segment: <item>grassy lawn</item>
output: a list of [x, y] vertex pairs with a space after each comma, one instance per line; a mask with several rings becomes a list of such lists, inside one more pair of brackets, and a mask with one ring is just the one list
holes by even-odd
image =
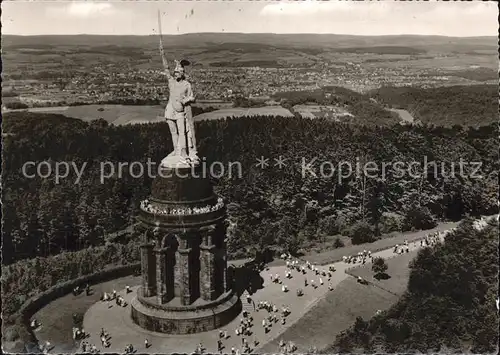
[[290, 327], [280, 336], [259, 349], [261, 353], [277, 353], [279, 340], [292, 341], [298, 346], [297, 353], [305, 353], [313, 346], [320, 350], [331, 344], [339, 333], [352, 325], [357, 315], [367, 319], [371, 318], [378, 309], [383, 310], [388, 308], [397, 301], [398, 297], [379, 288], [369, 285], [361, 285], [353, 278], [348, 278], [342, 282], [324, 298], [320, 299], [316, 305], [297, 322]]
[[102, 118], [109, 123], [120, 125], [126, 124], [130, 121], [139, 120], [156, 120], [156, 116], [161, 115], [163, 111], [162, 107], [158, 105], [102, 105], [94, 104], [92, 105], [68, 106], [37, 108], [32, 108], [28, 111], [35, 112], [56, 113], [86, 121], [91, 121], [97, 119]]
[[391, 277], [386, 280], [378, 280], [372, 277], [374, 274], [371, 268], [371, 264], [364, 265], [350, 270], [347, 273], [355, 277], [359, 276], [373, 284], [375, 286], [393, 294], [400, 296], [406, 291], [410, 272], [409, 267], [410, 262], [416, 257], [418, 251], [414, 249], [414, 251], [397, 256], [386, 260], [386, 264], [388, 265], [388, 269], [386, 273]]
[[[164, 108], [160, 105], [131, 105], [109, 104], [94, 104], [90, 105], [33, 108], [27, 110], [33, 112], [56, 113], [86, 121], [90, 121], [102, 118], [111, 124], [118, 125], [123, 125], [141, 123], [154, 123], [165, 121], [157, 116], [163, 116]], [[261, 115], [293, 117], [290, 111], [280, 106], [264, 106], [266, 107], [244, 108], [227, 108], [205, 113], [195, 116], [195, 121], [221, 119], [228, 117], [252, 116]]]

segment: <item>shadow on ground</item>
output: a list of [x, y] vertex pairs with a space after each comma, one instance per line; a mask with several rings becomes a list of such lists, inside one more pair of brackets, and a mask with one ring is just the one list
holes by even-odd
[[391, 278], [391, 276], [386, 273], [379, 273], [374, 276], [375, 279], [380, 280], [387, 280]]
[[250, 295], [254, 293], [258, 290], [263, 289], [264, 281], [259, 272], [262, 270], [262, 265], [254, 262], [250, 262], [246, 264], [238, 267], [231, 267], [232, 273], [231, 277], [234, 289], [240, 297], [244, 292], [246, 290]]

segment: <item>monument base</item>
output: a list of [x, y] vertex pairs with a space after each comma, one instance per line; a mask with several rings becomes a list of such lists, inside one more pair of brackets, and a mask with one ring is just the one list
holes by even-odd
[[216, 300], [209, 302], [202, 302], [193, 304], [188, 306], [173, 306], [168, 304], [176, 304], [175, 300], [167, 304], [160, 305], [149, 301], [138, 294], [131, 302], [131, 316], [134, 323], [147, 330], [160, 333], [173, 334], [191, 334], [213, 330], [224, 326], [232, 321], [240, 312], [242, 308], [241, 301], [234, 292], [230, 291], [222, 295]]
[[192, 152], [191, 154], [187, 155], [176, 155], [174, 151], [161, 160], [160, 166], [161, 168], [180, 169], [184, 169], [198, 166], [200, 161], [199, 157], [198, 157], [196, 152]]

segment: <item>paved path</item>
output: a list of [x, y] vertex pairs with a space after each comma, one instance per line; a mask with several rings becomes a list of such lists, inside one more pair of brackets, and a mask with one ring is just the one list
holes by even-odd
[[[126, 344], [133, 344], [139, 353], [192, 353], [198, 344], [202, 343], [208, 353], [216, 353], [219, 330], [187, 335], [166, 335], [149, 332], [133, 324], [130, 315], [130, 305], [124, 308], [112, 303], [98, 302], [91, 307], [84, 316], [84, 329], [91, 332], [91, 337], [87, 340], [103, 352], [123, 352]], [[341, 261], [329, 265], [321, 266], [320, 270], [328, 271], [328, 266], [334, 266], [336, 270], [329, 282], [327, 277], [322, 277], [325, 285], [319, 286], [319, 277], [309, 270], [306, 275], [309, 285], [312, 279], [318, 287], [315, 289], [310, 286], [304, 287], [305, 276], [296, 271], [292, 271], [292, 279], [285, 279], [286, 266], [275, 266], [266, 271], [260, 272], [264, 282], [264, 287], [256, 292], [252, 297], [256, 304], [260, 301], [273, 302], [280, 310], [283, 305], [287, 305], [291, 311], [286, 324], [274, 324], [269, 332], [265, 335], [262, 325], [262, 320], [270, 314], [264, 310], [250, 312], [254, 319], [253, 334], [247, 339], [251, 345], [255, 339], [259, 341], [258, 348], [276, 338], [288, 327], [300, 319], [315, 303], [329, 292], [328, 285], [334, 287], [349, 276], [345, 271], [354, 266]], [[224, 341], [224, 352], [230, 352], [231, 348], [239, 349], [241, 354], [242, 342], [241, 337], [235, 336], [235, 329], [239, 326], [241, 315], [221, 330], [227, 330], [230, 338]], [[99, 332], [103, 326], [111, 336], [111, 346], [107, 349], [100, 347]], [[278, 274], [290, 291], [286, 293], [282, 292], [280, 285], [270, 281], [270, 275]], [[373, 256], [386, 258], [395, 256], [392, 248], [373, 253]], [[131, 294], [125, 295], [124, 289], [119, 292], [129, 304], [138, 286], [136, 286]], [[295, 294], [298, 288], [304, 289], [304, 296], [299, 297]], [[411, 251], [420, 247], [420, 243], [410, 243]], [[147, 338], [152, 346], [146, 350], [143, 341]]]
[[365, 249], [374, 252], [384, 250], [390, 248], [396, 244], [402, 244], [406, 240], [412, 242], [423, 239], [427, 235], [436, 232], [438, 232], [454, 228], [459, 225], [460, 222], [443, 222], [434, 228], [427, 230], [423, 230], [412, 232], [395, 233], [395, 235], [386, 235], [382, 238], [371, 243], [357, 244], [331, 250], [319, 253], [307, 255], [301, 258], [312, 263], [323, 265], [331, 264], [331, 263], [342, 260], [342, 256], [347, 255], [353, 255]]

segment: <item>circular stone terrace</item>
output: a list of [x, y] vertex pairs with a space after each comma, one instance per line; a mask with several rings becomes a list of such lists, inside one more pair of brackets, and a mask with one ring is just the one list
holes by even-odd
[[[147, 331], [133, 323], [130, 314], [130, 305], [126, 307], [119, 307], [113, 302], [97, 302], [85, 314], [83, 328], [91, 333], [88, 341], [104, 351], [100, 345], [99, 332], [103, 326], [111, 336], [111, 345], [105, 352], [122, 352], [127, 344], [132, 344], [141, 353], [192, 353], [201, 342], [208, 353], [217, 353], [217, 342], [220, 330], [227, 331], [230, 338], [223, 341], [225, 352], [229, 352], [231, 348], [241, 349], [242, 345], [241, 337], [235, 335], [235, 331], [240, 324], [241, 314], [224, 327], [216, 330], [201, 333], [185, 335], [170, 335], [155, 333]], [[270, 275], [280, 274], [280, 279], [284, 279], [286, 266], [276, 266], [260, 273], [264, 281], [263, 287], [251, 296], [256, 305], [260, 301], [267, 301], [276, 305], [280, 310], [283, 305], [288, 306], [291, 311], [286, 320], [286, 324], [274, 323], [267, 335], [262, 327], [262, 320], [270, 314], [264, 310], [253, 311], [253, 306], [247, 303], [245, 297], [242, 297], [243, 309], [247, 310], [253, 318], [252, 336], [246, 337], [251, 346], [256, 339], [259, 343], [259, 347], [273, 339], [281, 333], [291, 324], [299, 319], [322, 296], [328, 291], [328, 284], [323, 276], [325, 284], [314, 290], [311, 286], [304, 288], [304, 275], [292, 271], [293, 278], [282, 282], [289, 287], [289, 292], [284, 293], [279, 284], [270, 282]], [[348, 277], [343, 269], [338, 269], [333, 275], [331, 282], [333, 286]], [[137, 286], [127, 295], [124, 290], [119, 291], [129, 305], [136, 295]], [[313, 276], [309, 270], [308, 280], [315, 279], [315, 283], [319, 286], [319, 276]], [[299, 298], [296, 294], [297, 287], [304, 289], [304, 295]], [[151, 346], [145, 350], [144, 343], [147, 338]]]

